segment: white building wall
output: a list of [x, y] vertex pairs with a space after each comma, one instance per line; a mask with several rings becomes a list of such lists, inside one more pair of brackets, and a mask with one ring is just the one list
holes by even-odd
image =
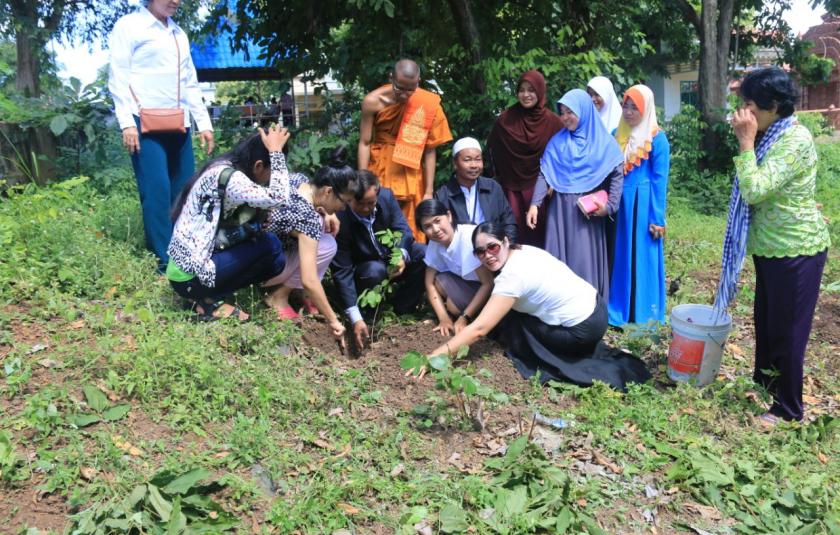
[[685, 81], [698, 81], [698, 71], [690, 71], [688, 72], [676, 73], [671, 75], [663, 80], [664, 84], [663, 105], [665, 117], [668, 120], [679, 112], [681, 107], [680, 96], [680, 82]]

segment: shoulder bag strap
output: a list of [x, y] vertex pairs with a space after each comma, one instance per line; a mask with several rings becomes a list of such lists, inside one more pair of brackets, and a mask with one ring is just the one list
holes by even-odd
[[218, 179], [217, 192], [218, 198], [219, 196], [220, 209], [219, 224], [224, 220], [224, 199], [227, 185], [232, 175], [235, 171], [235, 169], [231, 167], [225, 167], [221, 172]]
[[[177, 95], [176, 104], [176, 108], [180, 108], [180, 87], [181, 83], [180, 74], [180, 49], [175, 32], [171, 32], [175, 41], [176, 52], [177, 56], [177, 74], [176, 83], [177, 87], [176, 91]], [[142, 107], [133, 89], [129, 84], [129, 89], [132, 96], [138, 107], [138, 111]]]
[[177, 55], [177, 77], [176, 81], [177, 87], [177, 93], [176, 108], [180, 108], [180, 87], [181, 83], [180, 74], [180, 48], [177, 40], [177, 36], [175, 32], [172, 33], [175, 43]]

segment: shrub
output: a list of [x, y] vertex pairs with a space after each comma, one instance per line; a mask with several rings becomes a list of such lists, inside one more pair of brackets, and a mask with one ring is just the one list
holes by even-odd
[[799, 112], [795, 114], [798, 122], [807, 128], [811, 133], [814, 138], [824, 135], [832, 135], [833, 129], [824, 115], [818, 112]]
[[702, 148], [703, 131], [707, 125], [701, 118], [698, 110], [689, 105], [685, 105], [680, 113], [674, 116], [667, 125], [667, 133], [671, 149], [670, 174], [669, 179], [670, 193], [690, 200], [695, 210], [706, 214], [723, 213], [726, 209], [730, 192], [730, 174], [726, 172], [717, 172], [701, 168], [705, 153]]

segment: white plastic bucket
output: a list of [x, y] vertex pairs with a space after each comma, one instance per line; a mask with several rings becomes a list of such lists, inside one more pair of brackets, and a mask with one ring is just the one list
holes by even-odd
[[731, 319], [728, 314], [716, 323], [712, 306], [697, 304], [683, 304], [673, 308], [671, 314], [672, 338], [668, 354], [668, 375], [672, 380], [689, 382], [698, 386], [703, 386], [713, 382], [720, 368], [723, 350], [731, 328]]

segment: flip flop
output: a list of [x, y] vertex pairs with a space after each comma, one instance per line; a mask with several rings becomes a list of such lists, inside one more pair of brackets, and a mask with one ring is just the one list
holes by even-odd
[[284, 320], [295, 320], [300, 318], [300, 316], [291, 306], [287, 306], [283, 308], [276, 311], [279, 319]]
[[779, 417], [769, 412], [767, 412], [757, 417], [757, 422], [766, 428], [773, 428], [780, 424], [783, 420]]
[[[221, 307], [226, 304], [224, 300], [211, 303], [202, 302], [194, 301], [190, 308], [195, 314], [192, 318], [197, 322], [213, 322], [222, 319], [234, 318], [241, 322], [247, 321], [249, 318], [241, 318], [242, 314], [245, 314], [243, 310], [237, 306], [231, 305], [232, 309], [229, 314], [222, 316], [216, 315], [215, 312]], [[202, 311], [198, 312], [198, 307], [201, 307]]]
[[311, 300], [304, 298], [302, 301], [302, 311], [309, 315], [318, 315], [320, 312]]

